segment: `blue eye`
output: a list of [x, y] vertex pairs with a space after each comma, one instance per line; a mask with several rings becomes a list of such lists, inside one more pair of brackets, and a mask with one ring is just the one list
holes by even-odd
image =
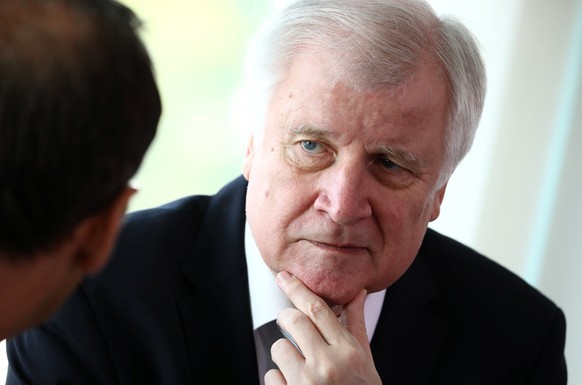
[[320, 145], [318, 142], [303, 140], [305, 141], [301, 141], [301, 145], [306, 151], [311, 152], [317, 151], [317, 150]]

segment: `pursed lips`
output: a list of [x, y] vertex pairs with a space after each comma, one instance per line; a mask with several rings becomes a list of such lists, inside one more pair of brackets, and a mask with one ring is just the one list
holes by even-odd
[[362, 245], [351, 243], [335, 243], [324, 241], [318, 241], [306, 239], [306, 241], [312, 244], [317, 247], [334, 250], [341, 251], [356, 251], [367, 250], [368, 248]]

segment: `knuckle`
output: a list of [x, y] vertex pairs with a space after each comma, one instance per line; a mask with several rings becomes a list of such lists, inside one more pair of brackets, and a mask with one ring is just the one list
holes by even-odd
[[333, 384], [338, 383], [340, 379], [338, 375], [336, 368], [337, 365], [333, 365], [330, 363], [321, 365], [318, 366], [317, 375], [318, 379], [324, 383], [328, 383]]
[[285, 326], [289, 325], [290, 326], [294, 326], [299, 325], [306, 321], [307, 317], [297, 309], [288, 308], [283, 310], [279, 313], [277, 319], [281, 325]]
[[279, 356], [280, 352], [281, 354], [284, 349], [285, 341], [284, 339], [280, 339], [276, 341], [275, 341], [271, 347], [271, 351], [270, 349], [272, 359], [274, 357], [275, 357]]
[[326, 314], [329, 310], [328, 306], [327, 305], [323, 300], [319, 299], [314, 299], [309, 302], [308, 303], [306, 307], [306, 312], [309, 317], [313, 319], [317, 319]]
[[308, 322], [308, 318], [302, 313], [298, 311], [292, 314], [289, 319], [291, 325], [296, 326], [304, 324], [306, 322]]
[[358, 352], [352, 349], [346, 349], [344, 352], [344, 361], [350, 363], [348, 364], [353, 365], [360, 361], [360, 356]]
[[264, 378], [264, 381], [265, 385], [276, 384], [278, 384], [283, 383], [281, 377], [282, 379], [282, 375], [280, 371], [276, 369], [271, 369], [265, 374]]
[[278, 315], [277, 318], [278, 321], [290, 319], [293, 315], [293, 313], [297, 312], [297, 310], [292, 308], [286, 308], [282, 310], [281, 310]]

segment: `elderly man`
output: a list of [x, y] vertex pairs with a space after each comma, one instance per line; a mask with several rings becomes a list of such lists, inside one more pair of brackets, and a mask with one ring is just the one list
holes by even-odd
[[2, 0], [0, 4], [0, 339], [12, 336], [27, 327], [35, 326], [46, 320], [87, 275], [100, 269], [108, 259], [129, 199], [136, 190], [127, 184], [137, 170], [148, 147], [154, 137], [161, 111], [160, 99], [148, 55], [138, 35], [136, 18], [128, 8], [108, 0]]
[[9, 344], [11, 367], [9, 384], [32, 383], [203, 384], [310, 384], [566, 384], [564, 355], [565, 321], [559, 308], [513, 274], [459, 243], [427, 229], [428, 223], [438, 217], [448, 178], [470, 147], [482, 108], [485, 84], [483, 66], [473, 38], [456, 20], [439, 19], [425, 2], [414, 0], [298, 0], [274, 14], [260, 31], [249, 56], [249, 80], [256, 109], [242, 177], [235, 180], [214, 196], [189, 197], [162, 207], [129, 216], [113, 262], [101, 277], [88, 280], [55, 319]]

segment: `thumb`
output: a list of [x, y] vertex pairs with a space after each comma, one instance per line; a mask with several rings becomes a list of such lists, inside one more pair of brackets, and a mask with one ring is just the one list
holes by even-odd
[[366, 289], [362, 289], [351, 301], [344, 306], [342, 314], [342, 320], [347, 330], [357, 339], [361, 346], [365, 347], [369, 352], [369, 342], [366, 329], [364, 314], [364, 304], [367, 293]]

